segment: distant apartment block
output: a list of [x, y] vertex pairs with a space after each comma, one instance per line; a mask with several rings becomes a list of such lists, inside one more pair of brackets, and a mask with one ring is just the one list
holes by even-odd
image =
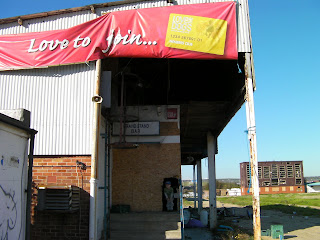
[[[303, 169], [303, 161], [272, 161], [268, 162], [258, 162], [258, 176], [259, 180], [260, 194], [266, 194], [289, 193], [298, 193], [305, 192], [304, 178]], [[249, 162], [241, 162], [240, 165], [240, 173], [241, 195], [249, 195], [252, 193], [251, 174], [251, 170]]]

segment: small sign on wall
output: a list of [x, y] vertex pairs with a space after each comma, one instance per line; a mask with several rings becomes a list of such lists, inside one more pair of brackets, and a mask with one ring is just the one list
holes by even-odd
[[168, 108], [167, 111], [167, 119], [177, 119], [178, 117], [178, 113], [177, 108]]
[[[139, 136], [137, 135], [144, 136], [150, 136], [159, 135], [160, 133], [160, 126], [159, 122], [128, 122], [124, 124], [125, 129], [125, 135], [128, 136]], [[113, 132], [112, 130], [113, 135], [119, 135], [120, 133], [120, 123], [118, 122], [114, 122], [113, 125]], [[123, 132], [124, 130], [124, 129], [122, 130]]]

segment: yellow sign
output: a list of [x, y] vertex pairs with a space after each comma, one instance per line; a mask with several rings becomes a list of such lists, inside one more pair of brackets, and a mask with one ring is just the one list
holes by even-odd
[[168, 47], [193, 51], [213, 54], [220, 55], [224, 55], [227, 27], [227, 21], [223, 20], [204, 17], [195, 16], [178, 14], [170, 14], [166, 37], [165, 46]]

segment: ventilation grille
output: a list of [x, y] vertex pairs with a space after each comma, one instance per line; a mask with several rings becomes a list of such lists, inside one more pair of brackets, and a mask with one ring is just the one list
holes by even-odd
[[37, 209], [40, 211], [48, 210], [53, 211], [66, 212], [70, 212], [79, 210], [80, 206], [80, 189], [75, 186], [47, 186], [43, 187], [39, 187], [38, 192], [38, 202]]

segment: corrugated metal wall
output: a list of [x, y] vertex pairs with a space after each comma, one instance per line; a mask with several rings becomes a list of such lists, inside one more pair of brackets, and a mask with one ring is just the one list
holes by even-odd
[[91, 154], [91, 150], [92, 107], [91, 99], [94, 93], [95, 65], [92, 63], [88, 65], [83, 64], [36, 69], [0, 72], [0, 109], [11, 109], [24, 108], [31, 111], [31, 127], [39, 131], [35, 139], [35, 155], [82, 155]]
[[[115, 11], [120, 11], [132, 9], [172, 6], [172, 4], [168, 4], [166, 0], [158, 0], [154, 1], [145, 1], [123, 5], [114, 6], [105, 8], [96, 9], [97, 14], [94, 14], [89, 11], [83, 11], [51, 16], [24, 21], [23, 26], [21, 26], [16, 22], [8, 24], [4, 24], [0, 25], [0, 35], [11, 34], [16, 34], [30, 32], [35, 32], [51, 30], [66, 29], [93, 19], [101, 15], [106, 12]], [[251, 52], [251, 47], [249, 21], [248, 0], [238, 0], [239, 4], [238, 13], [238, 52]], [[182, 5], [213, 2], [225, 2], [231, 0], [178, 0], [174, 2], [178, 5]]]

